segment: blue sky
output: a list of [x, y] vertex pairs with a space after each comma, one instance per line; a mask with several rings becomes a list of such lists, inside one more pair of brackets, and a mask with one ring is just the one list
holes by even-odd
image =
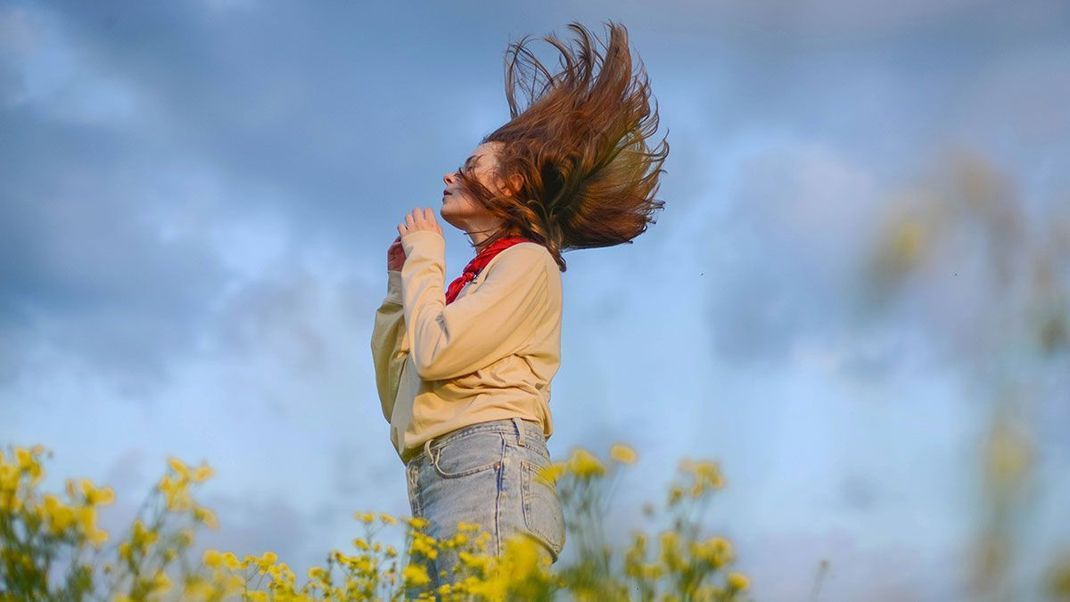
[[[1070, 7], [1061, 2], [870, 1], [435, 3], [286, 2], [207, 0], [160, 3], [4, 1], [0, 10], [0, 443], [43, 444], [55, 451], [49, 477], [84, 476], [113, 485], [120, 499], [105, 522], [124, 525], [171, 455], [217, 467], [201, 498], [218, 511], [223, 528], [201, 542], [243, 553], [275, 550], [295, 567], [307, 567], [355, 535], [354, 510], [408, 513], [404, 478], [376, 400], [368, 342], [375, 309], [386, 292], [385, 255], [400, 220], [413, 207], [439, 207], [442, 177], [508, 117], [502, 81], [505, 45], [524, 35], [567, 34], [566, 23], [623, 22], [649, 75], [671, 149], [658, 195], [667, 206], [635, 244], [566, 254], [562, 366], [553, 384], [551, 453], [562, 458], [576, 444], [603, 452], [615, 440], [633, 444], [642, 459], [622, 480], [616, 520], [628, 525], [644, 500], [659, 500], [679, 457], [719, 459], [729, 482], [708, 515], [711, 530], [732, 537], [759, 600], [808, 599], [820, 560], [831, 562], [822, 600], [964, 599], [968, 555], [985, 517], [980, 453], [1000, 385], [1018, 385], [1019, 422], [1032, 440], [1034, 461], [1016, 525], [1015, 592], [1029, 600], [1050, 558], [1070, 547], [1064, 508], [1070, 506], [1070, 366], [1066, 350], [1040, 357], [1024, 316], [1036, 308], [1060, 318], [1070, 312]], [[872, 269], [888, 228], [905, 214], [920, 224], [926, 259], [894, 293], [882, 288]], [[464, 236], [444, 223], [450, 279], [471, 257]]]

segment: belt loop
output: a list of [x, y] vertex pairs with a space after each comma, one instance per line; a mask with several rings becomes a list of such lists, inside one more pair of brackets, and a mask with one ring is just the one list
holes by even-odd
[[434, 463], [434, 460], [431, 453], [430, 447], [431, 441], [432, 443], [432, 438], [430, 438], [425, 441], [424, 447], [424, 451], [426, 455], [428, 460]]
[[525, 446], [524, 437], [524, 432], [521, 423], [521, 419], [517, 417], [513, 417], [512, 421], [516, 430], [517, 438], [517, 442], [518, 446], [523, 447]]

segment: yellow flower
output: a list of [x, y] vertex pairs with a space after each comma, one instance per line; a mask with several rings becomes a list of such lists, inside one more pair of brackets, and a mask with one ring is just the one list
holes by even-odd
[[572, 473], [582, 478], [587, 477], [600, 476], [605, 473], [605, 468], [599, 459], [583, 448], [577, 448], [572, 454], [569, 460], [569, 468]]
[[701, 542], [695, 541], [691, 543], [690, 549], [692, 556], [696, 559], [707, 563], [714, 568], [718, 568], [730, 561], [732, 552], [731, 545], [727, 540], [721, 537], [713, 537]]
[[722, 537], [717, 537], [715, 536], [706, 541], [718, 554], [726, 555], [730, 555], [732, 551], [731, 543], [726, 539]]
[[231, 570], [236, 570], [241, 568], [241, 562], [237, 559], [236, 555], [229, 551], [222, 554], [222, 561], [225, 567]]
[[114, 492], [110, 487], [100, 488], [95, 487], [93, 483], [87, 479], [80, 479], [80, 486], [84, 497], [86, 505], [105, 505], [114, 502]]
[[204, 551], [202, 558], [202, 563], [209, 568], [218, 568], [222, 566], [223, 560], [222, 554], [218, 551], [214, 549], [208, 549]]
[[633, 532], [633, 543], [626, 552], [624, 556], [624, 564], [626, 574], [633, 577], [642, 577], [642, 563], [646, 556], [646, 551], [647, 539], [645, 534], [640, 532]]
[[567, 471], [567, 464], [559, 462], [554, 462], [538, 470], [537, 475], [552, 484], [555, 484], [560, 477]]
[[724, 485], [723, 477], [720, 471], [718, 463], [710, 461], [693, 461], [685, 458], [680, 462], [679, 467], [681, 471], [689, 473], [693, 476], [695, 482], [692, 491], [692, 495], [697, 498], [700, 495], [708, 488], [720, 488]]
[[193, 511], [193, 518], [197, 521], [207, 526], [212, 529], [217, 529], [219, 525], [218, 520], [214, 512], [208, 508], [201, 506], [196, 506]]
[[366, 524], [371, 524], [375, 519], [375, 515], [372, 513], [367, 512], [363, 513], [355, 513], [354, 518]]
[[98, 529], [88, 534], [88, 541], [97, 549], [101, 549], [102, 544], [106, 542], [109, 536], [108, 531]]
[[11, 464], [0, 463], [0, 491], [8, 490], [13, 491], [18, 487], [19, 473], [17, 467]]
[[96, 512], [94, 506], [85, 506], [77, 509], [77, 519], [83, 533], [87, 540], [95, 547], [99, 548], [108, 538], [108, 532], [97, 528], [96, 523]]
[[169, 457], [168, 462], [170, 466], [179, 476], [183, 480], [188, 480], [191, 476], [190, 471], [186, 464], [176, 457]]
[[727, 578], [727, 584], [730, 590], [739, 591], [745, 590], [749, 585], [749, 579], [744, 575], [737, 572], [731, 572]]
[[208, 465], [202, 462], [202, 464], [193, 472], [192, 479], [195, 482], [202, 482], [214, 475], [214, 470]]
[[169, 591], [171, 587], [171, 582], [164, 571], [160, 571], [155, 574], [150, 584], [151, 590], [158, 590], [161, 592]]
[[437, 558], [437, 551], [435, 539], [418, 531], [412, 532], [412, 542], [410, 546], [410, 554], [421, 554], [430, 559]]
[[473, 554], [466, 551], [461, 551], [458, 555], [459, 560], [463, 565], [476, 570], [480, 574], [485, 574], [488, 570], [493, 562], [493, 558], [489, 555]]
[[527, 537], [513, 537], [505, 541], [506, 549], [505, 559], [512, 565], [510, 573], [515, 579], [521, 580], [540, 569], [540, 562], [542, 558], [539, 554], [535, 540]]
[[292, 585], [293, 581], [296, 577], [287, 565], [286, 562], [279, 562], [279, 564], [268, 568], [268, 574], [277, 582], [284, 582]]
[[211, 598], [215, 590], [210, 583], [203, 578], [197, 575], [191, 575], [186, 578], [184, 586], [184, 594], [183, 598], [198, 600], [203, 600]]
[[430, 578], [426, 570], [423, 566], [414, 564], [409, 564], [404, 569], [402, 574], [406, 587], [420, 587], [425, 586], [430, 583]]
[[153, 530], [146, 529], [144, 525], [140, 519], [136, 519], [134, 525], [132, 539], [132, 543], [138, 547], [142, 547], [150, 545], [156, 541], [159, 535]]
[[73, 502], [78, 499], [77, 484], [74, 479], [66, 479], [65, 484], [65, 488], [68, 498]]
[[680, 502], [683, 497], [683, 490], [678, 486], [674, 486], [670, 488], [669, 496], [668, 505], [673, 506]]
[[458, 532], [451, 537], [445, 541], [445, 546], [453, 548], [462, 546], [469, 541], [469, 537], [465, 533]]
[[705, 563], [714, 568], [719, 568], [732, 560], [732, 548], [729, 541], [721, 537], [712, 537], [702, 542], [695, 541], [691, 542], [690, 547], [691, 555], [697, 560]]
[[20, 471], [26, 472], [29, 471], [35, 462], [30, 450], [20, 447], [15, 447], [15, 457]]
[[224, 577], [220, 582], [225, 592], [237, 594], [237, 593], [242, 591], [246, 586], [246, 580], [240, 575], [231, 574]]
[[610, 449], [610, 457], [618, 463], [627, 464], [633, 464], [637, 459], [637, 453], [630, 447], [623, 444], [613, 444]]
[[481, 525], [477, 523], [473, 523], [462, 521], [458, 521], [457, 528], [458, 532], [467, 533], [473, 533], [477, 532], [481, 530]]
[[188, 481], [184, 479], [176, 480], [172, 480], [169, 475], [164, 475], [161, 479], [158, 485], [159, 490], [165, 495], [166, 501], [166, 506], [168, 510], [180, 511], [189, 509], [192, 505], [192, 501], [187, 488]]
[[641, 565], [641, 570], [640, 572], [644, 579], [652, 581], [655, 581], [661, 578], [665, 573], [664, 567], [659, 563], [655, 562]]
[[660, 558], [662, 563], [671, 570], [675, 570], [682, 566], [682, 560], [678, 546], [679, 542], [678, 535], [675, 531], [668, 530], [661, 533], [659, 538], [660, 548]]
[[[38, 445], [29, 450], [19, 447], [15, 447], [15, 458], [17, 462], [17, 470], [13, 470], [14, 473], [30, 475], [31, 480], [31, 486], [36, 486], [43, 477], [43, 470], [36, 456], [40, 455], [45, 449]], [[13, 482], [17, 483], [17, 477], [15, 477]], [[13, 478], [9, 476], [8, 479]]]
[[74, 523], [75, 519], [72, 509], [61, 502], [58, 497], [52, 494], [46, 494], [43, 499], [43, 511], [50, 530], [52, 534], [57, 535], [63, 532]]
[[393, 525], [397, 523], [397, 519], [393, 516], [389, 514], [384, 513], [380, 513], [379, 516], [380, 521], [384, 524]]

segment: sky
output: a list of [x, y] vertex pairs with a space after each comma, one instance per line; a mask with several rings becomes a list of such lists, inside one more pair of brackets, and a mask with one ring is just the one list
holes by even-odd
[[[577, 20], [601, 36], [606, 20], [623, 23], [650, 82], [670, 151], [657, 196], [666, 206], [633, 244], [565, 253], [562, 364], [553, 382], [551, 455], [562, 459], [577, 445], [604, 454], [615, 441], [633, 445], [641, 460], [619, 477], [613, 524], [633, 525], [644, 501], [660, 501], [681, 457], [716, 459], [727, 479], [706, 515], [710, 532], [729, 536], [757, 600], [969, 600], [969, 562], [991, 513], [981, 460], [997, 407], [1008, 407], [1029, 444], [1031, 463], [1015, 505], [1011, 587], [1019, 600], [1037, 599], [1049, 563], [1070, 550], [1070, 354], [1065, 343], [1070, 294], [1070, 5], [1057, 1], [865, 0], [539, 3], [192, 0], [177, 2], [1, 2], [0, 16], [0, 445], [43, 445], [52, 450], [48, 484], [79, 475], [114, 487], [119, 501], [102, 513], [105, 526], [125, 525], [172, 455], [217, 469], [198, 497], [217, 511], [222, 527], [199, 542], [243, 554], [272, 550], [300, 570], [356, 536], [355, 510], [409, 513], [404, 475], [378, 406], [369, 345], [373, 317], [386, 292], [385, 255], [406, 212], [439, 205], [442, 178], [508, 117], [502, 80], [506, 46], [527, 34], [544, 61], [555, 55], [542, 38]], [[448, 280], [472, 257], [464, 234], [444, 223]], [[888, 247], [910, 255], [907, 263], [886, 260]]]

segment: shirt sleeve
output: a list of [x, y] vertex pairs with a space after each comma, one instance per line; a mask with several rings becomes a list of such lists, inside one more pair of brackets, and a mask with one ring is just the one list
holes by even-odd
[[377, 390], [385, 420], [390, 421], [403, 367], [409, 354], [409, 347], [403, 312], [401, 290], [401, 271], [388, 270], [388, 293], [376, 311], [371, 340], [371, 347]]
[[410, 341], [413, 362], [420, 377], [425, 380], [443, 380], [474, 372], [520, 350], [527, 344], [547, 309], [548, 291], [545, 250], [533, 245], [516, 245], [503, 250], [485, 269], [489, 271], [479, 287], [446, 305], [444, 295], [444, 238], [437, 232], [418, 230], [401, 237], [407, 258], [402, 270], [402, 293], [406, 328]]

